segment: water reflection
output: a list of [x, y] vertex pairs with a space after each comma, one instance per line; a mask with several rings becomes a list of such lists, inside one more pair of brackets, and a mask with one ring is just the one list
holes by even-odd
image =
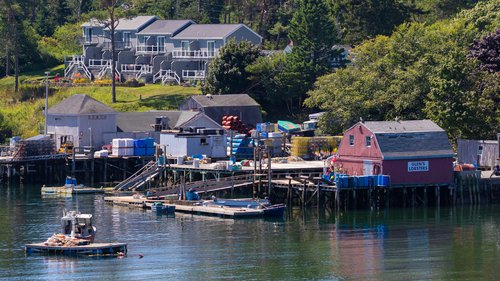
[[[0, 276], [7, 279], [33, 280], [68, 279], [78, 276], [99, 279], [145, 280], [153, 278], [183, 280], [225, 279], [230, 280], [250, 279], [265, 280], [312, 280], [353, 279], [384, 280], [462, 279], [495, 279], [500, 261], [500, 207], [493, 205], [473, 207], [426, 209], [393, 209], [375, 212], [359, 211], [337, 212], [294, 209], [283, 219], [249, 219], [237, 220], [177, 213], [175, 216], [159, 216], [149, 211], [106, 205], [100, 195], [80, 196], [76, 198], [42, 198], [38, 187], [25, 186], [21, 189], [12, 187], [0, 187]], [[41, 242], [59, 229], [62, 209], [76, 209], [78, 205], [79, 211], [93, 213], [98, 230], [96, 241], [128, 242], [130, 255], [124, 259], [108, 259], [100, 260], [80, 258], [24, 256], [23, 245], [28, 242]]]

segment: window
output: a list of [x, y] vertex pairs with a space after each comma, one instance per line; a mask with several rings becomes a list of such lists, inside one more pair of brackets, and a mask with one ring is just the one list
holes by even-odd
[[206, 138], [201, 138], [200, 141], [200, 145], [208, 145], [207, 140]]
[[84, 34], [85, 42], [89, 42], [88, 43], [92, 42], [92, 28], [87, 27], [85, 28], [84, 29]]
[[189, 50], [189, 41], [181, 41], [181, 49], [185, 51]]
[[370, 147], [371, 145], [371, 136], [367, 136], [365, 137], [366, 147]]
[[478, 151], [477, 155], [480, 156], [483, 154], [483, 147], [484, 146], [480, 145], [479, 144]]
[[165, 50], [165, 37], [163, 36], [161, 36], [157, 38], [157, 42], [158, 52], [164, 52]]
[[131, 36], [130, 32], [123, 32], [123, 40], [125, 47], [130, 47], [131, 41]]
[[215, 56], [215, 41], [209, 41], [208, 40], [207, 45], [208, 56], [211, 57]]
[[349, 144], [350, 146], [354, 146], [354, 135], [349, 135]]

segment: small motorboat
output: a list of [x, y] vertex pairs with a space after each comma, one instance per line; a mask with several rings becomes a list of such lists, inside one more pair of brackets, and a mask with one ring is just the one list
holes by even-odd
[[173, 214], [175, 211], [175, 205], [168, 205], [164, 204], [161, 202], [154, 202], [151, 206], [151, 210], [156, 213], [159, 214]]
[[29, 244], [25, 245], [25, 250], [28, 254], [37, 253], [71, 255], [77, 255], [81, 254], [85, 255], [102, 256], [114, 256], [125, 255], [127, 250], [127, 244], [121, 243], [93, 243], [96, 233], [96, 228], [92, 223], [92, 214], [81, 214], [80, 212], [63, 210], [63, 216], [61, 219], [62, 229], [61, 233], [54, 234], [43, 243]]
[[203, 202], [203, 206], [217, 206], [227, 208], [238, 208], [255, 209], [262, 210], [263, 216], [283, 216], [286, 205], [284, 204], [272, 204], [267, 198], [263, 199], [254, 198], [234, 199], [223, 199], [212, 197], [212, 200], [208, 200]]

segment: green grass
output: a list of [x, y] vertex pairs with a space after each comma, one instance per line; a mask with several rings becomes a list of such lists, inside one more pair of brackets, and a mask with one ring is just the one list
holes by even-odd
[[[173, 110], [177, 108], [188, 96], [201, 93], [199, 87], [166, 86], [151, 84], [146, 84], [146, 86], [133, 88], [118, 86], [116, 90], [117, 103], [112, 103], [111, 90], [111, 86], [59, 87], [49, 98], [49, 108], [74, 94], [86, 94], [103, 103], [119, 111]], [[45, 101], [44, 98], [31, 98], [27, 101], [19, 103], [13, 93], [14, 77], [0, 79], [0, 132], [11, 130], [13, 135], [19, 135], [23, 137], [29, 137], [38, 134], [43, 125], [44, 119], [43, 109]], [[20, 82], [26, 79], [35, 80], [44, 77], [44, 71], [20, 74]], [[51, 75], [63, 73], [63, 66], [59, 66], [54, 68], [50, 69]], [[3, 115], [3, 120], [2, 122], [1, 115]]]

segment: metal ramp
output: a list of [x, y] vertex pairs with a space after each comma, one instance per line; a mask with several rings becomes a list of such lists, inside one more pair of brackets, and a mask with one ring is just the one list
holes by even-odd
[[138, 171], [131, 176], [114, 187], [114, 190], [118, 191], [123, 190], [138, 190], [158, 175], [164, 170], [164, 167], [157, 165], [155, 161], [150, 161], [143, 167]]

